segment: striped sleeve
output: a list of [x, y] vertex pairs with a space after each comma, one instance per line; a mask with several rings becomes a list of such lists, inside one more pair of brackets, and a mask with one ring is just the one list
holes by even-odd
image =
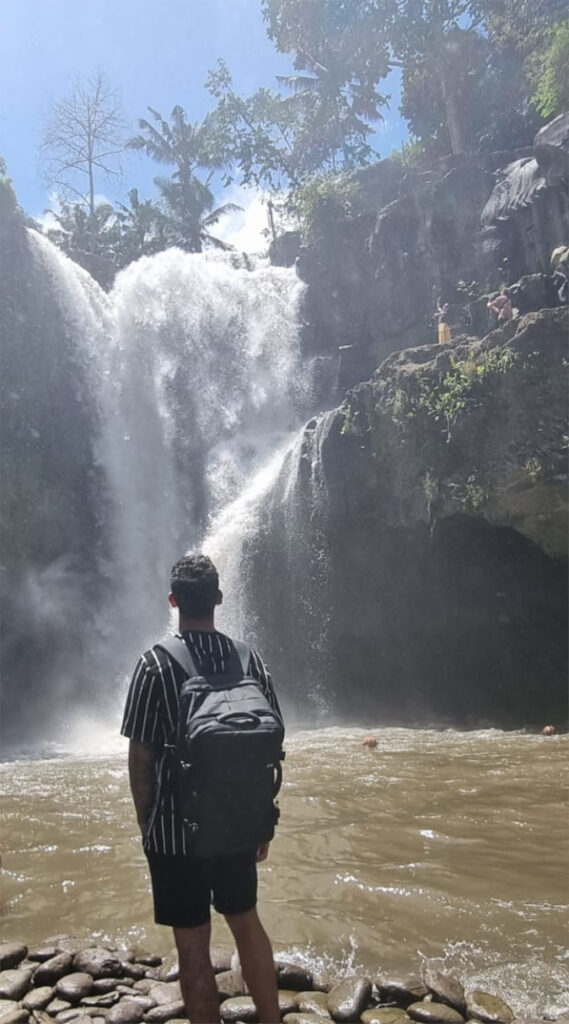
[[163, 730], [161, 726], [161, 690], [160, 681], [155, 668], [150, 666], [143, 654], [139, 659], [134, 671], [127, 696], [121, 730], [122, 735], [139, 742], [158, 743], [163, 739]]
[[260, 682], [264, 692], [271, 706], [278, 716], [284, 727], [284, 721], [281, 709], [274, 688], [271, 676], [263, 660], [257, 651], [251, 648], [251, 655], [249, 665], [249, 673]]

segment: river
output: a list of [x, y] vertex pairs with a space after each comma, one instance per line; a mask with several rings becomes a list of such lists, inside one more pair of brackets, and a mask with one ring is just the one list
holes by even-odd
[[[492, 730], [472, 732], [371, 728], [365, 730], [338, 727], [296, 732], [288, 738], [285, 780], [281, 796], [282, 821], [268, 861], [260, 870], [260, 907], [277, 952], [343, 973], [360, 966], [372, 974], [417, 971], [422, 957], [433, 958], [467, 985], [501, 993], [518, 1013], [558, 1014], [569, 1006], [569, 961], [567, 950], [568, 853], [567, 736], [545, 737]], [[75, 740], [84, 751], [95, 735], [102, 752], [87, 757], [79, 748], [41, 759], [18, 758], [0, 764], [2, 858], [1, 937], [34, 944], [59, 933], [137, 944], [165, 953], [173, 946], [170, 933], [152, 922], [148, 876], [135, 827], [126, 772], [126, 742], [87, 730]], [[230, 937], [223, 921], [215, 922], [214, 941], [228, 946]], [[366, 732], [377, 735], [376, 750], [361, 746]]]

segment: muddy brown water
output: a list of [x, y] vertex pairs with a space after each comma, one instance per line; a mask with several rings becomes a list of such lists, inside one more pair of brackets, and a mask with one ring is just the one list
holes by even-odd
[[[269, 859], [260, 872], [260, 910], [278, 952], [343, 974], [360, 967], [373, 974], [416, 970], [423, 956], [454, 972], [467, 985], [501, 993], [518, 1013], [558, 1014], [569, 1007], [568, 911], [569, 879], [569, 804], [567, 788], [568, 736], [545, 737], [518, 733], [378, 729], [336, 728], [299, 732], [288, 739], [285, 780], [281, 796], [282, 822]], [[1, 901], [0, 940], [17, 939], [33, 944], [60, 933], [139, 945], [164, 953], [172, 948], [170, 933], [153, 924], [147, 870], [136, 831], [127, 782], [126, 743], [112, 741], [111, 750], [93, 758], [76, 753], [41, 759], [17, 759], [0, 764]], [[224, 922], [215, 921], [214, 941], [230, 944]], [[379, 739], [375, 751], [360, 745], [368, 732]]]

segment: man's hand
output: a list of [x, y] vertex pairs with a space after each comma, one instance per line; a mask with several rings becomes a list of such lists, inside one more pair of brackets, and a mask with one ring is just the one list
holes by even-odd
[[136, 811], [138, 825], [143, 836], [154, 799], [155, 787], [155, 751], [153, 745], [131, 740], [129, 747], [129, 756], [128, 761], [130, 786]]
[[268, 842], [263, 844], [257, 849], [256, 858], [257, 863], [261, 862], [267, 859], [269, 851], [270, 843]]

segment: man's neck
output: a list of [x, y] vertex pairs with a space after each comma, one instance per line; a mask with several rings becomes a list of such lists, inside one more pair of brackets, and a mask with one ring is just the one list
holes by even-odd
[[215, 632], [214, 616], [210, 615], [202, 618], [179, 618], [179, 632]]

